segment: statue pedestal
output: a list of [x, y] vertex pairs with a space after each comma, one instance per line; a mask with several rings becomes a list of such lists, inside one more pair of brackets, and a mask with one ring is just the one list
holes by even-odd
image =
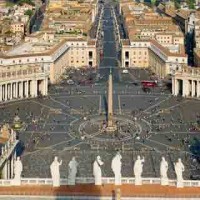
[[117, 175], [116, 177], [115, 175], [115, 185], [120, 186], [121, 184], [121, 175]]
[[75, 178], [68, 178], [68, 185], [75, 185]]
[[106, 128], [106, 132], [113, 132], [117, 130], [117, 126], [115, 125], [111, 125], [113, 126], [107, 126]]
[[140, 177], [135, 177], [135, 185], [142, 185], [142, 178]]
[[13, 179], [12, 181], [12, 185], [15, 186], [21, 186], [21, 179]]
[[177, 185], [176, 183], [177, 188], [183, 188], [184, 187], [183, 182], [184, 181], [177, 181]]
[[168, 185], [169, 183], [168, 184], [168, 179], [164, 178], [161, 178], [161, 185], [164, 186]]

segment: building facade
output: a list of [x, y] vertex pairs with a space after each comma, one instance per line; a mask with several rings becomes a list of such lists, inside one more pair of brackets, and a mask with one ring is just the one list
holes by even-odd
[[176, 96], [180, 95], [181, 96], [186, 97], [199, 98], [200, 96], [200, 69], [198, 68], [189, 68], [189, 67], [175, 72], [172, 77], [172, 94]]

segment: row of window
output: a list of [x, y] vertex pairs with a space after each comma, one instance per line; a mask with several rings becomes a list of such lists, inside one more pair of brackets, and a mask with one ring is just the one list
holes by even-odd
[[[35, 61], [38, 61], [40, 59], [35, 58]], [[45, 58], [41, 58], [40, 61], [43, 61], [44, 59]], [[28, 59], [25, 61], [29, 62], [31, 60]], [[23, 62], [20, 60], [19, 60], [18, 59], [19, 63]], [[16, 63], [15, 59], [14, 61], [13, 59], [13, 63]]]
[[[73, 45], [79, 46], [79, 43], [74, 44], [76, 43], [71, 43], [71, 46], [75, 46]], [[81, 43], [80, 45], [85, 46], [85, 43]]]
[[[141, 44], [140, 42], [139, 44], [138, 43], [133, 43], [133, 46], [139, 46], [139, 47], [144, 46], [147, 47], [147, 43], [143, 43]], [[135, 44], [138, 44], [138, 45]], [[144, 44], [144, 45], [141, 45]]]

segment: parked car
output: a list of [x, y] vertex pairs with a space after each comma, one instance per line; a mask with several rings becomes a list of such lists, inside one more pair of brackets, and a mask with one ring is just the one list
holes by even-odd
[[74, 85], [74, 81], [72, 79], [68, 79], [70, 80], [67, 80], [67, 84], [72, 85]]

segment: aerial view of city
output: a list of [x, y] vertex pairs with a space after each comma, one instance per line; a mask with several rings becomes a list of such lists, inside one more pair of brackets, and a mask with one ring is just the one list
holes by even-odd
[[200, 1], [186, 0], [153, 0], [149, 1], [137, 0], [0, 0], [0, 163], [0, 199], [5, 200], [49, 199], [84, 200], [99, 200], [192, 199], [200, 199], [200, 11]]

